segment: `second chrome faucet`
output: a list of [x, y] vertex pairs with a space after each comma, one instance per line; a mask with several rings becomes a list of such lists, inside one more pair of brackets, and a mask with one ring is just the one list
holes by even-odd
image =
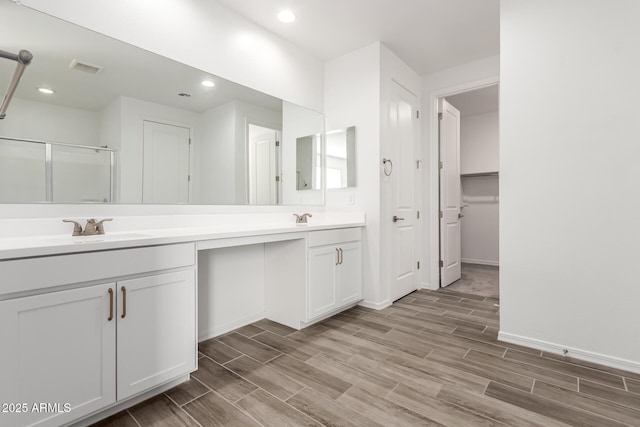
[[73, 223], [74, 225], [72, 236], [96, 235], [100, 235], [105, 234], [104, 227], [103, 223], [107, 221], [112, 221], [112, 218], [108, 218], [98, 221], [94, 218], [89, 218], [83, 230], [81, 224], [73, 220], [63, 219], [63, 222]]

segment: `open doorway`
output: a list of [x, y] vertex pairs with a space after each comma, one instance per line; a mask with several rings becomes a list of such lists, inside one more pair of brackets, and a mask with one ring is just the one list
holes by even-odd
[[[441, 111], [446, 116], [441, 120], [440, 137], [440, 158], [443, 163], [441, 170], [441, 234], [441, 287], [449, 286], [450, 290], [498, 298], [499, 292], [498, 268], [499, 262], [498, 231], [499, 227], [498, 208], [499, 201], [498, 182], [499, 177], [498, 96], [498, 84], [441, 98]], [[449, 195], [442, 195], [443, 190]]]

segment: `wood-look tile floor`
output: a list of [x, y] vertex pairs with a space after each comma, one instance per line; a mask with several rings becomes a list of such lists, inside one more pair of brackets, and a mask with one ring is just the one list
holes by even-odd
[[406, 426], [624, 426], [640, 426], [640, 375], [603, 367], [497, 341], [498, 321], [498, 299], [442, 290], [436, 291], [419, 290], [403, 298], [384, 310], [378, 311], [356, 307], [299, 332], [266, 319], [200, 344], [199, 368], [188, 382], [101, 422], [100, 426]]
[[499, 297], [499, 268], [494, 266], [466, 263], [462, 263], [461, 267], [461, 278], [447, 287], [447, 289], [458, 292], [491, 297]]

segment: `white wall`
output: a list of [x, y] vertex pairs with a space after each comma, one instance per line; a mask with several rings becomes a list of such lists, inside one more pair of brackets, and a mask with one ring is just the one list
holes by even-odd
[[89, 2], [82, 0], [21, 0], [22, 4], [129, 43], [197, 68], [277, 97], [318, 110], [322, 108], [323, 63], [296, 46], [272, 34], [215, 1], [199, 0], [158, 2], [149, 0], [138, 1], [120, 0]]
[[393, 80], [417, 95], [418, 100], [420, 95], [420, 77], [385, 46], [378, 42], [325, 63], [325, 118], [327, 130], [332, 130], [352, 126], [356, 126], [356, 187], [326, 191], [327, 206], [333, 209], [364, 210], [366, 214], [366, 228], [363, 233], [363, 305], [380, 308], [390, 304], [390, 243], [391, 221], [381, 222], [381, 216], [391, 218], [387, 211], [389, 194], [382, 181], [381, 160], [394, 142], [390, 137], [387, 119], [389, 115], [389, 103]]
[[635, 0], [604, 2], [597, 0], [501, 1], [501, 25], [500, 150], [501, 172], [500, 186], [501, 338], [555, 351], [568, 348], [570, 356], [590, 359], [640, 372], [640, 341], [638, 337], [640, 289], [637, 267], [640, 250], [640, 225], [632, 215], [640, 209], [638, 194], [640, 147], [640, 112], [638, 108], [640, 64], [640, 3]]
[[460, 174], [495, 172], [499, 171], [499, 150], [498, 111], [488, 113], [473, 115], [464, 115], [461, 117], [460, 130]]
[[438, 97], [443, 97], [496, 83], [499, 79], [500, 69], [500, 56], [494, 56], [427, 75], [422, 77], [422, 128], [423, 142], [422, 161], [426, 165], [423, 179], [422, 196], [423, 210], [426, 214], [422, 232], [423, 250], [423, 259], [428, 260], [422, 269], [422, 287], [432, 289], [439, 289], [439, 252], [438, 183], [438, 138], [437, 105]]
[[463, 262], [499, 266], [499, 222], [498, 175], [493, 176], [484, 176], [462, 177], [463, 207], [462, 212], [464, 216], [461, 222], [461, 256]]
[[380, 174], [378, 164], [380, 157], [380, 43], [375, 43], [368, 46], [327, 62], [325, 66], [325, 122], [328, 130], [343, 128], [351, 126], [356, 126], [356, 187], [343, 190], [329, 190], [326, 194], [328, 207], [335, 209], [355, 210], [366, 211], [366, 227], [363, 231], [362, 239], [363, 253], [363, 299], [374, 305], [385, 299], [380, 290]]
[[43, 140], [53, 142], [60, 142], [69, 144], [90, 145], [95, 146], [99, 145], [99, 114], [91, 111], [60, 106], [18, 98], [13, 98], [9, 107], [6, 118], [0, 121], [0, 136], [9, 136], [30, 139]]

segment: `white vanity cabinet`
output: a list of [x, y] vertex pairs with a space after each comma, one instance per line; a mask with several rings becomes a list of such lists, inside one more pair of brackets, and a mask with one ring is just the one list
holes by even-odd
[[361, 232], [359, 228], [343, 229], [313, 232], [309, 233], [307, 313], [307, 322], [320, 318], [339, 309], [355, 303], [361, 299], [362, 290], [361, 269]]
[[313, 231], [308, 231], [305, 236], [301, 234], [294, 240], [272, 242], [265, 245], [265, 283], [266, 297], [265, 312], [267, 318], [296, 329], [301, 329], [311, 324], [356, 304], [362, 298], [361, 257], [361, 227], [352, 227]]
[[[82, 418], [116, 403], [192, 372], [197, 364], [195, 254], [194, 244], [171, 245], [4, 261], [0, 262], [0, 268], [12, 282], [36, 295], [15, 296], [0, 293], [0, 344], [0, 402], [23, 406], [27, 413], [0, 413], [0, 426], [59, 426]], [[57, 259], [59, 265], [83, 263], [82, 267], [66, 270], [48, 268]]]
[[195, 274], [194, 270], [188, 270], [122, 281], [117, 283], [118, 296], [117, 357], [117, 399], [121, 400], [157, 386], [182, 374], [188, 373], [196, 369], [196, 305]]
[[[115, 282], [70, 290], [8, 300], [0, 302], [0, 340], [2, 347], [0, 354], [0, 402], [14, 407], [0, 408], [7, 411], [0, 413], [0, 425], [9, 427], [29, 425], [48, 426], [60, 425], [108, 406], [116, 401], [116, 320], [109, 321], [110, 301], [109, 289], [114, 292]], [[46, 408], [39, 412], [40, 404], [55, 404], [57, 408]], [[72, 412], [64, 413], [66, 403], [73, 408]], [[16, 405], [21, 405], [18, 413]]]

